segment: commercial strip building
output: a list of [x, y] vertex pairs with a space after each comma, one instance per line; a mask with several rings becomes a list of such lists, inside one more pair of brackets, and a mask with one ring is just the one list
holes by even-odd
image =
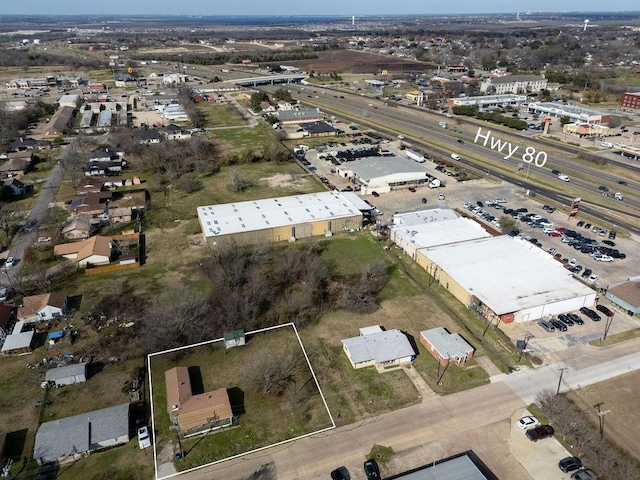
[[361, 195], [370, 194], [374, 191], [381, 193], [386, 193], [397, 188], [405, 188], [413, 185], [418, 186], [428, 183], [433, 177], [427, 171], [426, 167], [417, 162], [402, 156], [392, 156], [390, 157], [367, 157], [342, 164], [336, 168], [337, 173], [342, 177], [350, 179], [361, 186]]
[[451, 98], [447, 100], [447, 105], [450, 107], [463, 106], [470, 106], [477, 105], [482, 110], [497, 107], [501, 107], [509, 105], [518, 106], [526, 104], [528, 99], [525, 95], [503, 94], [497, 95], [476, 96]]
[[494, 93], [499, 95], [511, 93], [514, 94], [527, 94], [539, 92], [547, 88], [547, 80], [544, 76], [538, 75], [507, 75], [505, 76], [491, 77], [482, 82], [480, 86], [480, 91]]
[[239, 245], [250, 245], [300, 239], [315, 236], [330, 236], [337, 232], [358, 230], [362, 227], [364, 206], [371, 208], [363, 202], [354, 202], [349, 195], [334, 191], [315, 193], [199, 207], [197, 213], [205, 243], [216, 247], [231, 243]]
[[630, 314], [637, 315], [640, 311], [640, 277], [636, 277], [634, 278], [630, 278], [629, 281], [623, 282], [609, 287], [605, 295], [606, 298], [616, 305], [625, 310]]
[[551, 116], [557, 118], [568, 117], [572, 123], [576, 123], [599, 124], [608, 125], [611, 119], [611, 115], [592, 109], [583, 108], [567, 104], [544, 102], [533, 102], [528, 105], [529, 113], [544, 116]]
[[497, 318], [505, 323], [537, 320], [544, 316], [573, 311], [593, 304], [596, 292], [577, 280], [550, 255], [529, 242], [507, 236], [492, 237], [477, 223], [465, 218], [447, 218], [446, 209], [436, 208], [394, 216], [394, 223], [391, 227], [391, 240], [428, 272], [434, 280], [440, 284], [466, 306], [474, 309], [489, 319]]
[[640, 110], [640, 92], [631, 92], [629, 93], [624, 93], [622, 97], [621, 104], [621, 108], [623, 109], [636, 110]]

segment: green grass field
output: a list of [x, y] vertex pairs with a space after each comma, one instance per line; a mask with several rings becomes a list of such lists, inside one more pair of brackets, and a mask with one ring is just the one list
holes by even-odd
[[246, 125], [246, 123], [236, 108], [231, 104], [227, 103], [221, 104], [213, 102], [202, 102], [197, 104], [197, 110], [205, 116], [205, 126], [210, 128], [229, 127], [237, 127]]

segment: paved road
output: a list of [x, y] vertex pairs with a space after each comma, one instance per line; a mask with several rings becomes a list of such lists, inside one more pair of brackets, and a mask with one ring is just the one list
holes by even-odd
[[62, 168], [57, 164], [52, 170], [49, 176], [46, 180], [35, 203], [30, 211], [25, 223], [29, 228], [21, 231], [14, 237], [9, 251], [8, 256], [12, 256], [18, 260], [15, 267], [3, 270], [6, 273], [0, 277], [0, 283], [5, 286], [11, 286], [16, 274], [19, 272], [22, 267], [21, 260], [27, 247], [34, 242], [38, 235], [38, 228], [42, 226], [46, 216], [49, 205], [53, 200], [56, 192], [62, 180]]

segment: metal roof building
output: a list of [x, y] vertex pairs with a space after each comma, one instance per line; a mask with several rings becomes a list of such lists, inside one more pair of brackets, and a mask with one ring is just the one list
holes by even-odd
[[70, 384], [85, 382], [86, 378], [87, 363], [85, 362], [49, 369], [45, 374], [45, 381], [50, 382], [55, 382], [55, 386], [72, 385]]
[[362, 187], [361, 194], [368, 194], [373, 191], [382, 192], [388, 192], [397, 187], [407, 187], [413, 185], [418, 185], [429, 182], [430, 178], [426, 168], [419, 163], [402, 156], [394, 156], [392, 157], [367, 157], [343, 164], [337, 167], [338, 174], [343, 177], [350, 178], [355, 177]]
[[457, 455], [434, 462], [422, 467], [403, 473], [398, 474], [388, 478], [387, 480], [490, 480], [499, 480], [478, 457], [473, 451], [468, 451]]
[[52, 421], [41, 424], [36, 434], [34, 452], [34, 457], [39, 464], [58, 461], [62, 462], [76, 458], [88, 452], [128, 442], [129, 438], [129, 403], [110, 407]]
[[330, 191], [317, 193], [198, 207], [197, 212], [205, 242], [218, 247], [228, 242], [245, 245], [282, 241], [323, 235], [328, 236], [341, 231], [358, 229], [362, 227], [362, 211], [340, 192]]
[[360, 329], [360, 336], [342, 340], [343, 348], [350, 362], [355, 369], [371, 366], [375, 366], [380, 371], [388, 370], [413, 361], [415, 353], [407, 337], [399, 330], [383, 330], [378, 326], [373, 326]]
[[570, 273], [548, 253], [528, 242], [507, 236], [499, 236], [468, 241], [419, 250], [417, 254], [419, 264], [429, 272], [433, 278], [446, 288], [465, 305], [476, 308], [489, 318], [498, 316], [503, 322], [537, 320], [544, 316], [568, 312], [593, 304], [596, 292], [572, 277]]

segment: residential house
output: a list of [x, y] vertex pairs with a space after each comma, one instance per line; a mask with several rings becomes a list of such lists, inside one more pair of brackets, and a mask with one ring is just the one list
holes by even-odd
[[354, 369], [375, 366], [378, 371], [382, 372], [401, 367], [414, 361], [416, 354], [407, 337], [398, 329], [384, 330], [379, 326], [371, 326], [360, 329], [360, 336], [342, 340], [343, 348]]
[[193, 396], [188, 367], [175, 367], [165, 372], [165, 378], [167, 394], [167, 411], [173, 423], [179, 427], [181, 433], [194, 432], [200, 430], [206, 431], [231, 425], [233, 421], [233, 414], [227, 390], [224, 388], [199, 394]]
[[132, 211], [132, 207], [119, 207], [115, 208], [111, 208], [108, 213], [110, 220], [115, 223], [130, 222], [132, 219], [133, 215]]
[[13, 142], [9, 143], [8, 148], [11, 151], [17, 152], [22, 151], [29, 151], [45, 149], [51, 147], [51, 142], [47, 140], [39, 140], [28, 137], [20, 137], [19, 139]]
[[168, 125], [162, 129], [162, 133], [167, 140], [179, 140], [191, 138], [191, 134], [188, 130], [184, 130], [180, 127], [172, 123]]
[[457, 333], [451, 333], [446, 329], [442, 327], [438, 327], [420, 332], [420, 342], [442, 366], [452, 363], [461, 365], [473, 357], [475, 349], [470, 345]]
[[97, 193], [110, 188], [121, 187], [124, 183], [122, 177], [116, 176], [111, 176], [107, 177], [89, 177], [81, 179], [76, 188], [77, 195], [84, 195], [90, 193]]
[[45, 381], [53, 383], [57, 387], [85, 382], [87, 379], [87, 362], [80, 363], [74, 364], [49, 369], [45, 374]]
[[22, 176], [29, 171], [32, 163], [32, 157], [31, 152], [25, 151], [19, 152], [9, 152], [6, 154], [7, 160], [4, 164], [0, 165], [0, 176], [5, 177], [10, 177], [18, 175]]
[[103, 214], [107, 209], [107, 205], [114, 194], [110, 191], [101, 191], [96, 193], [89, 193], [80, 195], [72, 201], [71, 208], [74, 213], [83, 213], [93, 215]]
[[55, 293], [48, 293], [24, 297], [22, 306], [18, 308], [17, 315], [18, 320], [29, 323], [52, 320], [53, 318], [62, 316], [68, 311], [68, 297], [63, 293], [57, 292]]
[[24, 330], [25, 326], [25, 322], [17, 321], [11, 333], [5, 337], [4, 342], [2, 345], [1, 352], [4, 355], [22, 355], [30, 353], [33, 349], [35, 337], [35, 332], [30, 326], [28, 330]]
[[22, 182], [16, 178], [11, 178], [4, 181], [5, 185], [6, 185], [10, 188], [13, 195], [22, 195], [26, 194], [27, 190], [27, 186]]
[[58, 137], [64, 134], [74, 115], [75, 108], [70, 106], [61, 106], [52, 117], [50, 122], [46, 125], [44, 135], [49, 138], [54, 137]]
[[129, 442], [129, 402], [119, 405], [47, 422], [40, 425], [35, 437], [34, 457], [39, 464], [54, 462], [60, 463], [75, 460], [93, 451]]
[[63, 257], [75, 261], [81, 267], [85, 267], [88, 265], [100, 265], [110, 263], [113, 245], [111, 238], [97, 235], [86, 240], [82, 241], [56, 245], [54, 248], [54, 255]]
[[160, 135], [157, 129], [154, 128], [150, 129], [138, 129], [134, 130], [134, 136], [140, 144], [145, 144], [147, 145], [160, 143]]
[[92, 215], [88, 214], [79, 214], [71, 217], [63, 227], [61, 232], [65, 239], [70, 240], [88, 239], [91, 235], [99, 223], [96, 219], [95, 225], [92, 221]]

